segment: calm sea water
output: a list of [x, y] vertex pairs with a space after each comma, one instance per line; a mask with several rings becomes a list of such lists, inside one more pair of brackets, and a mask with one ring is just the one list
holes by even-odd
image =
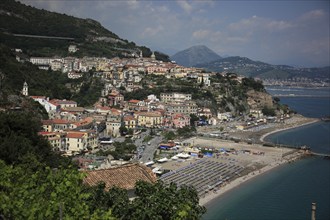
[[[208, 210], [203, 219], [217, 220], [218, 219], [237, 219], [266, 220], [311, 219], [311, 202], [317, 202], [316, 220], [330, 220], [330, 161], [319, 157], [312, 157], [281, 166], [275, 170], [258, 177], [234, 190], [215, 200], [206, 206]], [[267, 136], [267, 140], [278, 143], [297, 145], [306, 145], [312, 148], [313, 151], [325, 153], [330, 153], [330, 123], [326, 122], [320, 122], [313, 124]], [[316, 95], [313, 97], [281, 97], [281, 103], [287, 104], [299, 113], [309, 117], [323, 117], [330, 114], [330, 89], [309, 89], [303, 92], [303, 89], [295, 89], [300, 94]], [[276, 90], [267, 90], [272, 94], [287, 93], [294, 94], [291, 88], [286, 88], [282, 91], [276, 88]]]

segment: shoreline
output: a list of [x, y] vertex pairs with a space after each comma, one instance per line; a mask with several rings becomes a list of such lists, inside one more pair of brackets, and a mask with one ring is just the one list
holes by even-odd
[[268, 172], [269, 172], [274, 169], [285, 164], [290, 163], [302, 158], [305, 155], [299, 151], [289, 155], [287, 156], [292, 156], [288, 158], [284, 158], [280, 161], [275, 162], [271, 164], [265, 166], [259, 169], [257, 169], [243, 176], [237, 178], [230, 182], [224, 186], [220, 187], [219, 189], [214, 192], [208, 192], [204, 197], [200, 198], [199, 203], [201, 206], [205, 206], [210, 203], [214, 200], [219, 198], [223, 196], [224, 194], [228, 193], [238, 187], [252, 180], [256, 177], [259, 177]]
[[262, 135], [259, 139], [261, 142], [265, 142], [264, 139], [268, 136], [272, 134], [273, 134], [284, 131], [297, 128], [308, 125], [319, 122], [320, 120], [321, 119], [313, 118], [308, 118], [312, 120], [313, 121], [310, 121], [303, 123], [288, 127], [284, 128], [279, 128], [272, 131], [266, 133]]
[[[200, 205], [204, 206], [212, 202], [212, 201], [221, 197], [225, 194], [238, 187], [254, 179], [255, 177], [260, 176], [280, 166], [302, 158], [304, 154], [298, 151], [288, 155], [280, 161], [275, 162], [253, 171], [243, 176], [237, 178], [213, 192], [208, 192], [204, 197], [200, 198], [199, 203]], [[320, 119], [312, 118], [308, 118], [302, 117], [310, 120], [304, 122], [300, 121], [292, 126], [281, 128], [277, 128], [264, 134], [260, 136], [259, 141], [263, 142], [266, 137], [272, 134], [296, 128], [315, 123], [320, 121]]]

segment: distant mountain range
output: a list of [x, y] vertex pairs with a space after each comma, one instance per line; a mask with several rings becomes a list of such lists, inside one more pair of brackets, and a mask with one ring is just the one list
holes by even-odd
[[286, 65], [273, 65], [266, 63], [258, 61], [254, 61], [248, 58], [239, 56], [221, 57], [213, 51], [205, 46], [194, 46], [185, 50], [181, 51], [170, 57], [171, 60], [181, 65], [188, 67], [196, 67], [203, 68], [209, 71], [220, 72], [231, 72], [239, 74], [248, 77], [258, 78], [265, 79], [272, 79], [283, 80], [295, 78], [299, 77], [300, 78], [318, 79], [322, 80], [329, 81], [330, 77], [330, 67], [314, 68], [299, 68]]
[[330, 67], [314, 68], [299, 68], [286, 65], [273, 65], [266, 63], [258, 61], [254, 61], [250, 59], [245, 57], [234, 56], [216, 60], [208, 63], [200, 64], [196, 65], [196, 67], [204, 68], [210, 71], [221, 72], [225, 71], [232, 72], [249, 77], [259, 78], [264, 79], [274, 79], [283, 80], [290, 79], [298, 77], [301, 78], [303, 77], [311, 79], [329, 80], [330, 76]]
[[221, 57], [213, 51], [207, 47], [203, 45], [197, 45], [199, 46], [194, 46], [187, 49], [179, 52], [170, 57], [171, 60], [176, 62], [177, 64], [188, 67], [192, 67], [203, 63], [208, 63], [216, 60], [221, 59]]

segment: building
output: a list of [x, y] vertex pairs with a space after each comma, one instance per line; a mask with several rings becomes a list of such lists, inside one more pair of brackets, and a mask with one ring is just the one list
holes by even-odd
[[106, 126], [106, 131], [107, 135], [109, 135], [113, 137], [117, 137], [120, 136], [120, 132], [119, 129], [121, 125], [121, 119], [120, 115], [110, 115], [107, 117]]
[[28, 86], [27, 82], [24, 82], [22, 91], [22, 95], [27, 96], [28, 96]]
[[65, 133], [59, 132], [50, 132], [44, 131], [46, 132], [39, 132], [38, 134], [46, 138], [53, 148], [54, 151], [66, 151], [65, 138]]
[[178, 128], [182, 128], [186, 126], [190, 126], [190, 116], [183, 114], [174, 114], [173, 113], [172, 118], [173, 127]]
[[209, 87], [211, 85], [210, 80], [209, 74], [205, 73], [200, 73], [199, 75], [198, 73], [197, 82], [197, 83], [202, 84], [205, 86]]
[[121, 94], [116, 90], [112, 90], [108, 97], [108, 102], [110, 107], [111, 106], [121, 105], [124, 100], [124, 96]]
[[198, 107], [196, 103], [193, 101], [187, 101], [183, 103], [169, 103], [165, 105], [165, 108], [168, 113], [180, 113], [188, 115], [193, 114], [197, 115], [197, 111]]
[[136, 126], [136, 118], [135, 120], [134, 116], [130, 115], [126, 115], [123, 117], [123, 121], [124, 123], [126, 128], [129, 129], [134, 129]]
[[79, 131], [70, 131], [66, 133], [66, 154], [68, 155], [72, 155], [85, 151], [95, 149], [97, 146], [97, 136], [95, 132], [91, 130], [83, 130]]
[[76, 45], [69, 45], [68, 50], [69, 53], [74, 53], [78, 51], [79, 50]]
[[72, 123], [66, 120], [60, 119], [52, 119], [50, 120], [42, 120], [42, 124], [43, 130], [48, 132], [61, 131], [67, 130], [72, 128]]
[[108, 190], [113, 187], [118, 187], [129, 191], [129, 195], [134, 192], [136, 182], [140, 181], [144, 181], [150, 183], [154, 183], [158, 180], [156, 176], [151, 169], [144, 165], [136, 163], [130, 163], [128, 164], [108, 169], [95, 170], [91, 171], [85, 171], [86, 175], [83, 181], [86, 184], [90, 186], [96, 186], [98, 183], [103, 182], [105, 183], [105, 190]]
[[191, 94], [175, 93], [161, 93], [160, 96], [161, 101], [166, 103], [171, 102], [183, 102], [192, 100], [192, 96]]
[[56, 71], [62, 71], [63, 66], [63, 62], [58, 60], [52, 60], [50, 64], [51, 70]]
[[158, 127], [163, 126], [163, 117], [161, 113], [157, 111], [152, 111], [154, 112], [142, 112], [136, 113], [138, 127], [139, 126], [151, 128], [154, 127]]

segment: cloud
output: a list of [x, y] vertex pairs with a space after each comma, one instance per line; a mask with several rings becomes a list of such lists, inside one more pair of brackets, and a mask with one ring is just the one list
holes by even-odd
[[210, 31], [208, 30], [198, 30], [194, 32], [193, 31], [192, 37], [195, 39], [199, 40], [208, 38], [210, 35]]
[[182, 0], [178, 0], [177, 3], [185, 12], [189, 14], [193, 9], [192, 5], [191, 5], [186, 1]]
[[161, 25], [157, 27], [146, 27], [142, 34], [144, 36], [154, 36], [159, 34], [164, 31], [163, 25], [162, 27]]
[[325, 14], [324, 10], [320, 9], [321, 10], [313, 10], [308, 12], [304, 14], [300, 17], [300, 20], [312, 20], [322, 18], [326, 15]]
[[289, 21], [277, 20], [272, 20], [267, 18], [259, 17], [255, 15], [251, 17], [246, 19], [243, 19], [237, 22], [233, 23], [232, 22], [229, 26], [230, 29], [235, 31], [240, 30], [245, 30], [247, 29], [255, 31], [265, 31], [263, 30], [272, 31], [281, 31], [292, 27], [293, 26]]

